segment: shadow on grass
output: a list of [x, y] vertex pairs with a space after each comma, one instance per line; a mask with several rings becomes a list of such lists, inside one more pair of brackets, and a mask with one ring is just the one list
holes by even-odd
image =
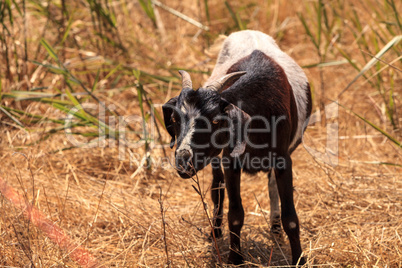
[[[242, 230], [242, 240], [241, 238], [242, 254], [245, 261], [243, 265], [235, 266], [238, 267], [256, 267], [279, 266], [289, 265], [291, 262], [291, 256], [290, 247], [286, 235], [282, 230], [278, 235], [270, 232], [267, 226], [257, 226], [245, 225]], [[229, 246], [229, 230], [223, 226], [223, 236], [217, 240], [218, 246], [222, 261], [223, 267], [236, 267], [227, 263], [230, 251]], [[213, 241], [208, 239], [211, 244], [206, 257], [207, 267], [219, 267], [219, 260]]]

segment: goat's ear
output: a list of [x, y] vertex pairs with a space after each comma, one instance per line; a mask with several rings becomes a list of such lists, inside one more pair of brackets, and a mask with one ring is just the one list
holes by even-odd
[[173, 147], [175, 143], [175, 133], [173, 124], [172, 119], [172, 114], [176, 105], [178, 97], [175, 97], [171, 99], [162, 106], [163, 113], [165, 126], [167, 130], [171, 137], [170, 148], [174, 148]]
[[229, 152], [231, 157], [236, 157], [244, 153], [246, 145], [246, 131], [245, 127], [247, 122], [250, 120], [250, 116], [245, 112], [236, 106], [232, 104], [228, 104], [224, 109], [224, 111], [228, 116], [231, 122], [230, 122], [232, 142], [233, 140], [234, 144], [230, 144]]

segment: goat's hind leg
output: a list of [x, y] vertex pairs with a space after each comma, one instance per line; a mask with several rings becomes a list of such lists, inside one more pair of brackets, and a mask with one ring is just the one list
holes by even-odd
[[268, 174], [268, 186], [269, 190], [270, 206], [270, 217], [271, 231], [275, 234], [279, 234], [281, 231], [281, 220], [280, 216], [279, 199], [279, 195], [276, 180], [275, 173], [273, 169], [271, 169]]
[[289, 239], [290, 244], [292, 253], [292, 264], [294, 265], [297, 263], [301, 264], [305, 264], [305, 259], [301, 257], [302, 251], [300, 241], [299, 228], [299, 221], [296, 212], [294, 204], [293, 193], [292, 161], [290, 156], [286, 156], [286, 162], [284, 167], [275, 169], [277, 181], [277, 185], [281, 203], [281, 218], [283, 227]]
[[[212, 168], [213, 178], [211, 189], [211, 195], [214, 205], [213, 218], [213, 222], [214, 232], [215, 238], [220, 238], [222, 235], [222, 230], [221, 228], [223, 216], [223, 203], [225, 195], [224, 175], [222, 171], [220, 158], [218, 163], [212, 164]], [[211, 237], [213, 240], [213, 235], [211, 232]]]

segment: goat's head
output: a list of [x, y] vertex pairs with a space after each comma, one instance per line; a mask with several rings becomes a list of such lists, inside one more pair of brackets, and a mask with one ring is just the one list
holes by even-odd
[[244, 126], [249, 119], [249, 115], [236, 106], [221, 98], [221, 93], [224, 88], [238, 80], [245, 72], [230, 73], [205, 88], [193, 89], [190, 75], [184, 71], [180, 71], [182, 78], [182, 90], [180, 95], [169, 100], [163, 107], [163, 112], [166, 129], [171, 136], [171, 148], [177, 143], [175, 154], [176, 160], [176, 167], [181, 178], [189, 178], [208, 164], [211, 159], [219, 154], [223, 148], [228, 148], [231, 156], [234, 157], [243, 153], [246, 146]]

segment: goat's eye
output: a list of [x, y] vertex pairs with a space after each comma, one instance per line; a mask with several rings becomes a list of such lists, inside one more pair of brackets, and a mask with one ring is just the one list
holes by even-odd
[[212, 123], [214, 124], [218, 124], [220, 122], [217, 120], [213, 120]]
[[173, 117], [171, 117], [172, 122], [176, 122], [176, 119]]

